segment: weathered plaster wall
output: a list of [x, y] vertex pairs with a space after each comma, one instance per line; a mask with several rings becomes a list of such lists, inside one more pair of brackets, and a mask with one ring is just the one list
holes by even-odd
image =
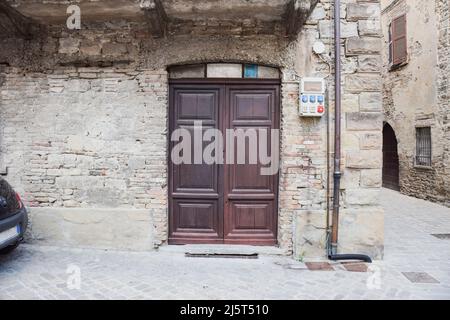
[[[3, 164], [8, 167], [8, 178], [19, 191], [24, 193], [27, 204], [32, 207], [32, 235], [36, 240], [73, 245], [125, 248], [143, 250], [165, 243], [167, 239], [167, 138], [168, 89], [167, 66], [203, 61], [241, 61], [278, 66], [282, 71], [282, 141], [280, 179], [279, 244], [288, 253], [294, 251], [297, 256], [324, 256], [327, 165], [326, 119], [301, 119], [298, 115], [299, 85], [297, 76], [329, 76], [329, 91], [333, 92], [330, 70], [332, 44], [331, 1], [323, 0], [317, 7], [296, 41], [289, 41], [278, 34], [272, 35], [218, 34], [206, 28], [199, 34], [180, 35], [158, 40], [152, 40], [144, 25], [121, 21], [102, 24], [87, 23], [80, 31], [69, 31], [59, 27], [50, 28], [47, 34], [32, 41], [3, 39], [0, 63], [4, 63], [1, 107]], [[344, 165], [343, 201], [342, 250], [360, 249], [379, 257], [383, 246], [383, 213], [378, 204], [381, 181], [381, 111], [379, 15], [379, 2], [348, 1], [343, 5], [344, 95]], [[318, 38], [325, 43], [329, 51], [321, 59], [312, 53], [312, 45]], [[104, 227], [110, 236], [99, 240], [87, 235]], [[126, 223], [122, 230], [119, 210], [123, 210]], [[104, 214], [108, 208], [115, 208], [111, 216]], [[136, 234], [129, 232], [135, 228], [140, 231]], [[149, 236], [142, 238], [147, 229]]]
[[[444, 135], [445, 128], [444, 119], [448, 117], [448, 108], [444, 108], [445, 102], [438, 92], [446, 91], [445, 86], [445, 60], [441, 64], [439, 60], [448, 59], [448, 52], [438, 55], [439, 31], [439, 20], [435, 1], [385, 1], [382, 21], [384, 41], [383, 59], [384, 63], [383, 83], [384, 87], [383, 94], [385, 119], [394, 129], [397, 135], [400, 164], [400, 186], [403, 193], [425, 199], [448, 204], [450, 184], [446, 167], [449, 163], [445, 151], [450, 142]], [[407, 35], [409, 59], [406, 65], [394, 71], [390, 71], [388, 57], [388, 28], [391, 21], [403, 13], [407, 13]], [[432, 168], [424, 168], [415, 166], [416, 143], [416, 127], [431, 126], [432, 134]]]

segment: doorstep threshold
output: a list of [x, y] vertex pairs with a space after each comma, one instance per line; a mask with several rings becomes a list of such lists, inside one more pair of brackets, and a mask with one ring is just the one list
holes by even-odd
[[249, 254], [234, 254], [216, 253], [212, 254], [208, 253], [185, 253], [185, 256], [191, 258], [220, 258], [241, 259], [258, 259], [259, 255], [257, 253]]
[[209, 245], [199, 244], [189, 244], [187, 245], [166, 245], [159, 248], [160, 253], [161, 252], [182, 253], [188, 256], [212, 256], [210, 257], [219, 256], [256, 256], [260, 255], [279, 256], [286, 256], [287, 254], [283, 249], [273, 246], [262, 246], [240, 245], [231, 245], [213, 244]]

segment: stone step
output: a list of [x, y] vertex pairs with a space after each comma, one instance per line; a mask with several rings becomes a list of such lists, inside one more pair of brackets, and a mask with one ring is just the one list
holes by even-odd
[[159, 251], [162, 252], [181, 253], [193, 255], [252, 255], [259, 254], [257, 255], [280, 256], [286, 256], [287, 252], [279, 247], [271, 246], [261, 246], [239, 245], [226, 245], [215, 244], [211, 245], [166, 245], [159, 248]]

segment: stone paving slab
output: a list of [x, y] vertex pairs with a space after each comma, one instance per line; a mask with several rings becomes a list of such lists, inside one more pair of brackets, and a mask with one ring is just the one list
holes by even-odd
[[[436, 238], [431, 235], [450, 233], [450, 209], [420, 200], [410, 198], [384, 189], [382, 198], [386, 211], [386, 252], [384, 261], [376, 261], [368, 266], [367, 272], [349, 272], [347, 266], [340, 263], [331, 263], [333, 270], [325, 272], [309, 270], [304, 264], [282, 256], [261, 256], [257, 259], [186, 258], [183, 252], [155, 252], [143, 253], [22, 245], [12, 255], [0, 256], [0, 299], [251, 299], [450, 299], [450, 247], [448, 241]], [[413, 283], [404, 275], [408, 273], [426, 273], [439, 283]]]

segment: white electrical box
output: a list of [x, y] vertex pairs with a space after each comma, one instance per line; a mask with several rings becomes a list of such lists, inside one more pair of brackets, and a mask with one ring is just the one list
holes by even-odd
[[301, 117], [322, 117], [325, 113], [325, 94], [326, 90], [324, 78], [303, 78], [301, 82], [300, 95], [300, 108], [299, 112]]

